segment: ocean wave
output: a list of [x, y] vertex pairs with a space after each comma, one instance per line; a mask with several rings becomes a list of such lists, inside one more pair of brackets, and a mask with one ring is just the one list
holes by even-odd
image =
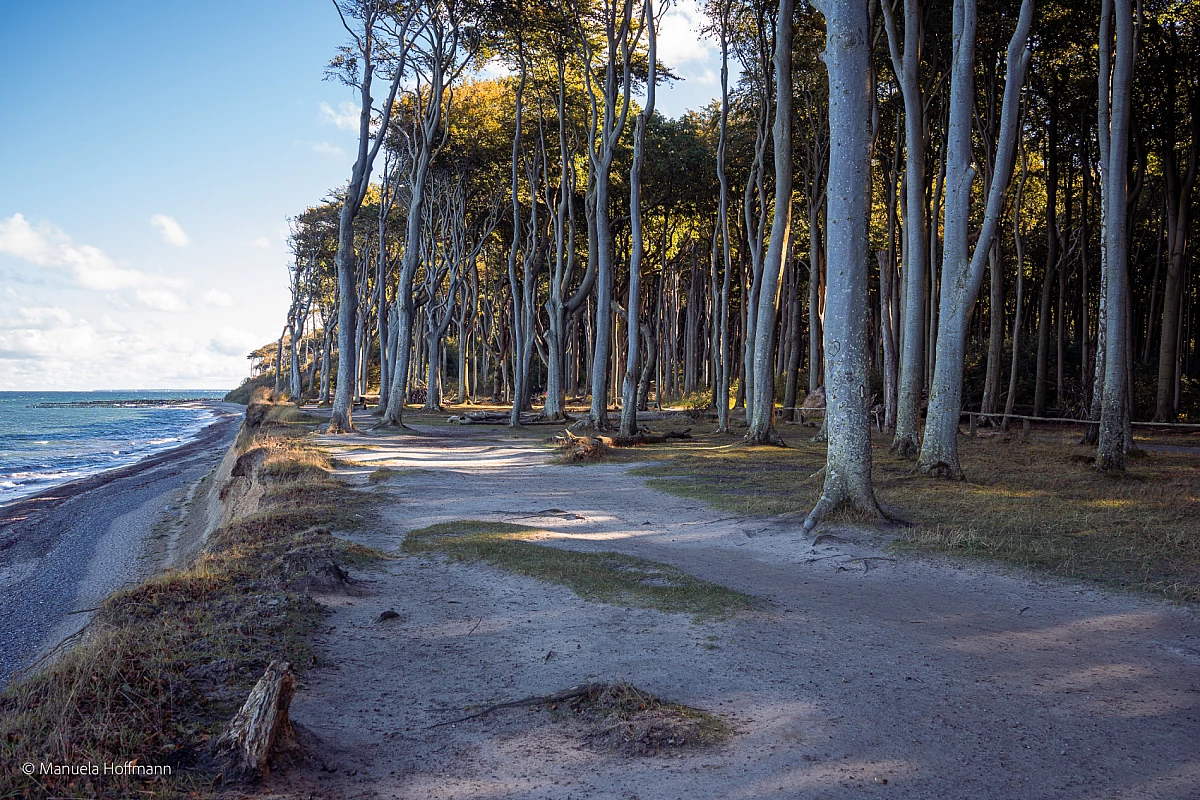
[[190, 441], [214, 421], [216, 416], [210, 409], [170, 407], [159, 409], [134, 408], [22, 409], [20, 414], [6, 414], [0, 405], [0, 505], [76, 480], [110, 470], [127, 466]]

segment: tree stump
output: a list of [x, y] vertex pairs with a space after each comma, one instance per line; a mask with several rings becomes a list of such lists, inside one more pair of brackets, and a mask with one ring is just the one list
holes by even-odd
[[245, 703], [214, 742], [212, 748], [214, 755], [221, 763], [225, 780], [243, 780], [261, 777], [265, 773], [267, 760], [276, 745], [293, 744], [295, 736], [288, 714], [290, 703], [295, 691], [295, 677], [288, 662], [277, 660], [271, 663], [250, 693]]

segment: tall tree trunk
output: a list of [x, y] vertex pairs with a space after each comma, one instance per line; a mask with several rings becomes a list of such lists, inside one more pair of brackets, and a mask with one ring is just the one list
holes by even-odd
[[884, 14], [892, 63], [900, 83], [905, 112], [905, 184], [904, 247], [906, 258], [902, 265], [902, 279], [904, 283], [901, 344], [896, 421], [892, 449], [904, 458], [915, 458], [918, 452], [920, 415], [925, 377], [925, 323], [926, 271], [929, 260], [925, 158], [927, 136], [924, 123], [926, 113], [919, 72], [920, 51], [923, 38], [921, 0], [904, 0], [904, 46], [902, 54], [890, 4], [885, 0], [880, 4]]
[[627, 302], [627, 342], [626, 365], [622, 395], [620, 436], [633, 437], [637, 432], [638, 389], [640, 376], [641, 330], [640, 318], [641, 298], [641, 267], [644, 255], [643, 216], [641, 202], [643, 161], [644, 163], [646, 128], [654, 110], [656, 74], [656, 23], [652, 0], [646, 0], [643, 12], [644, 23], [648, 32], [648, 69], [646, 105], [635, 121], [633, 159], [630, 171], [631, 248]]
[[776, 90], [775, 113], [773, 129], [775, 176], [775, 198], [770, 240], [764, 260], [757, 301], [753, 349], [753, 380], [747, 400], [750, 424], [745, 440], [759, 444], [783, 444], [774, 424], [774, 365], [776, 329], [776, 308], [784, 258], [788, 250], [792, 203], [792, 112], [793, 102], [791, 61], [793, 36], [793, 0], [779, 0], [775, 42], [774, 67]]
[[1058, 143], [1058, 123], [1053, 104], [1051, 103], [1049, 121], [1049, 137], [1047, 149], [1046, 208], [1047, 252], [1045, 269], [1039, 304], [1038, 338], [1033, 415], [1041, 417], [1045, 415], [1048, 377], [1048, 366], [1053, 285], [1059, 259], [1059, 239], [1057, 225]]
[[984, 391], [980, 410], [985, 413], [995, 413], [999, 405], [999, 400], [1005, 326], [1005, 290], [1003, 274], [1000, 268], [1000, 247], [997, 239], [989, 253], [988, 266], [990, 280], [988, 345]]
[[[1177, 392], [1181, 350], [1181, 319], [1183, 303], [1186, 256], [1192, 190], [1197, 176], [1197, 157], [1200, 135], [1200, 90], [1192, 86], [1190, 99], [1191, 127], [1191, 140], [1187, 172], [1181, 179], [1177, 171], [1174, 135], [1164, 144], [1163, 165], [1165, 196], [1165, 210], [1168, 246], [1166, 279], [1163, 291], [1162, 322], [1159, 351], [1155, 421], [1175, 421], [1177, 416]], [[1168, 101], [1173, 110], [1175, 102], [1175, 77], [1172, 73], [1169, 80]]]
[[[359, 87], [361, 99], [357, 155], [338, 218], [338, 243], [335, 259], [340, 299], [338, 310], [338, 361], [337, 382], [329, 428], [330, 433], [348, 432], [354, 429], [352, 418], [353, 394], [357, 366], [354, 336], [357, 328], [359, 300], [355, 284], [354, 221], [365, 197], [374, 161], [386, 138], [395, 99], [404, 70], [402, 66], [395, 66], [387, 98], [384, 102], [379, 134], [372, 143], [371, 126], [373, 113], [371, 91], [374, 72], [375, 18], [379, 11], [377, 7], [365, 17], [363, 35], [354, 37], [359, 43], [362, 62], [362, 79]], [[401, 30], [397, 46], [402, 52], [408, 45], [405, 39], [407, 23]]]
[[827, 29], [825, 57], [829, 82], [830, 157], [828, 191], [828, 281], [826, 291], [827, 316], [825, 320], [827, 457], [822, 495], [804, 523], [809, 530], [834, 509], [848, 503], [874, 517], [883, 516], [874, 496], [871, 478], [871, 438], [868, 417], [868, 357], [866, 317], [862, 312], [868, 303], [867, 249], [869, 221], [870, 131], [869, 117], [872, 92], [869, 63], [870, 32], [866, 0], [821, 0], [818, 6], [825, 16]]
[[1021, 218], [1021, 212], [1028, 171], [1028, 162], [1026, 145], [1023, 136], [1020, 143], [1021, 169], [1013, 210], [1013, 232], [1016, 267], [1015, 301], [1012, 334], [1012, 349], [1007, 394], [1004, 407], [1005, 416], [1002, 422], [1002, 430], [1007, 429], [1009, 415], [1013, 413], [1016, 395], [1020, 348], [1020, 338], [1023, 319], [1024, 283], [1024, 259], [1025, 249]]
[[934, 373], [926, 431], [917, 465], [925, 475], [962, 479], [957, 448], [958, 421], [962, 408], [962, 388], [965, 350], [970, 314], [981, 284], [986, 260], [997, 230], [1005, 191], [1011, 177], [1017, 142], [1020, 92], [1031, 55], [1027, 45], [1033, 14], [1033, 0], [1023, 0], [1016, 28], [1008, 46], [1004, 94], [995, 162], [983, 222], [973, 254], [968, 255], [970, 189], [974, 173], [971, 140], [976, 0], [956, 0], [954, 8], [954, 60], [952, 73], [946, 171], [946, 210], [939, 322]]
[[1107, 312], [1104, 383], [1096, 466], [1101, 471], [1124, 471], [1124, 456], [1129, 428], [1127, 318], [1128, 313], [1127, 268], [1128, 259], [1127, 206], [1127, 158], [1134, 43], [1133, 15], [1130, 0], [1103, 0], [1100, 59], [1107, 58], [1107, 15], [1111, 14], [1116, 33], [1108, 126], [1108, 156], [1104, 176], [1106, 244]]

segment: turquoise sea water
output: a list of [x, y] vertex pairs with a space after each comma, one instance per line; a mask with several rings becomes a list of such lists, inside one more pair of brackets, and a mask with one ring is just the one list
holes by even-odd
[[97, 391], [93, 392], [0, 392], [0, 505], [102, 471], [132, 464], [151, 454], [175, 447], [195, 437], [213, 418], [211, 412], [200, 408], [95, 406], [75, 407], [38, 407], [46, 403], [120, 402], [152, 399], [221, 398], [223, 391]]

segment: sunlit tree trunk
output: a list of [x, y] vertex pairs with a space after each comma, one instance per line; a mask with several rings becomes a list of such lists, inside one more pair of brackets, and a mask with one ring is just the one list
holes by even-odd
[[[646, 105], [635, 120], [633, 159], [630, 172], [630, 203], [631, 247], [627, 301], [627, 349], [626, 368], [622, 390], [620, 436], [633, 437], [637, 432], [636, 412], [638, 408], [638, 392], [640, 380], [641, 327], [640, 320], [641, 292], [641, 268], [644, 252], [642, 197], [642, 173], [645, 154], [646, 125], [653, 114], [655, 96], [657, 44], [656, 39], [656, 25], [652, 0], [646, 0], [643, 11], [644, 21], [648, 34], [648, 69]], [[647, 360], [653, 358], [648, 351]]]

